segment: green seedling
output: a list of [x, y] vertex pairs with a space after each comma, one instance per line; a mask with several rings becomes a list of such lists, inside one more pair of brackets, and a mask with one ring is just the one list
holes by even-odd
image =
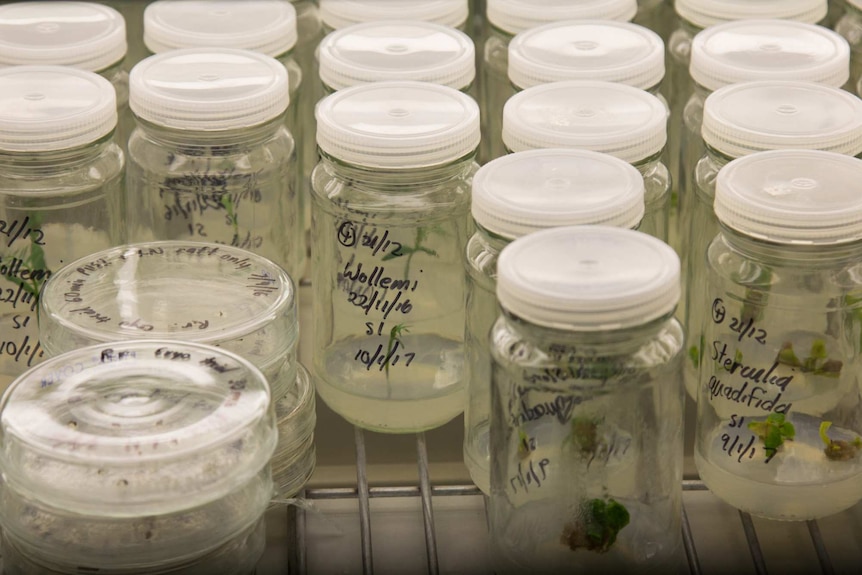
[[802, 372], [827, 377], [839, 377], [843, 366], [842, 361], [829, 359], [825, 342], [823, 339], [816, 339], [813, 342], [808, 356], [801, 361], [794, 350], [792, 342], [785, 342], [782, 346], [777, 356], [777, 363], [798, 369]]
[[833, 461], [847, 461], [855, 458], [862, 447], [862, 438], [858, 437], [851, 441], [843, 440], [833, 440], [828, 436], [827, 432], [833, 423], [828, 421], [822, 421], [819, 430], [820, 436], [825, 445], [824, 452], [827, 458]]
[[772, 413], [763, 421], [750, 422], [747, 427], [759, 437], [764, 445], [764, 449], [766, 456], [766, 462], [769, 462], [777, 453], [785, 441], [793, 440], [795, 436], [795, 428], [790, 422], [786, 421], [784, 413]]
[[585, 502], [581, 506], [577, 522], [566, 524], [560, 541], [572, 550], [582, 548], [599, 553], [605, 553], [613, 546], [620, 531], [630, 523], [630, 515], [626, 508], [621, 504], [612, 499], [606, 500], [596, 498]]

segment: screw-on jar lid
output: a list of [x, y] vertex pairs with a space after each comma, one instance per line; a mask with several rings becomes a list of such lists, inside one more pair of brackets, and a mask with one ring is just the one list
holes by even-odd
[[512, 239], [540, 230], [552, 227], [589, 224], [633, 228], [639, 224], [644, 215], [644, 181], [638, 170], [622, 160], [609, 155], [585, 150], [563, 149], [543, 149], [520, 152], [499, 157], [480, 168], [474, 177], [472, 188], [472, 215], [478, 225], [498, 235]]
[[629, 21], [633, 19], [637, 11], [637, 0], [582, 0], [575, 2], [571, 0], [543, 0], [539, 2], [535, 0], [487, 0], [486, 17], [489, 23], [500, 30], [513, 35], [541, 25], [567, 20], [582, 20], [586, 19], [603, 20]]
[[398, 82], [379, 82], [351, 87], [327, 96], [318, 103], [316, 110], [318, 147], [324, 152], [346, 163], [362, 166], [394, 169], [425, 167], [448, 163], [464, 157], [474, 152], [480, 141], [479, 108], [472, 98], [452, 88], [423, 82], [402, 81]]
[[18, 66], [0, 69], [0, 150], [11, 152], [38, 152], [71, 149], [89, 144], [109, 134], [117, 124], [116, 93], [110, 82], [95, 73], [68, 67], [54, 66]]
[[274, 57], [279, 56], [291, 50], [297, 42], [297, 14], [292, 4], [286, 0], [158, 0], [145, 7], [143, 41], [150, 52], [155, 53], [184, 48], [218, 47], [250, 50]]
[[568, 80], [598, 80], [621, 83], [643, 89], [648, 89], [658, 85], [665, 75], [664, 45], [660, 37], [649, 29], [628, 22], [598, 21], [589, 20], [552, 23], [520, 33], [510, 43], [508, 49], [508, 75], [511, 82], [519, 88], [528, 88], [540, 84]]
[[334, 30], [359, 23], [383, 20], [403, 20], [407, 19], [431, 22], [452, 27], [460, 27], [467, 21], [469, 14], [468, 0], [319, 0], [319, 15], [324, 24]]
[[862, 153], [862, 100], [841, 89], [805, 82], [775, 81], [761, 81], [736, 84], [719, 89], [706, 99], [703, 112], [702, 134], [705, 143], [724, 154], [734, 158], [760, 151], [780, 149], [812, 149], [829, 151], [854, 156]]
[[[121, 246], [95, 253], [68, 264], [53, 274], [40, 297], [40, 325], [42, 346], [52, 355], [93, 344], [132, 339], [171, 339], [216, 345], [239, 354], [251, 361], [273, 379], [298, 343], [295, 287], [284, 270], [266, 258], [241, 249], [223, 245], [192, 242], [162, 241]], [[232, 198], [234, 208], [242, 212], [243, 202], [252, 200], [238, 196]], [[92, 313], [81, 313], [82, 307]]]
[[805, 150], [780, 150], [756, 153], [733, 161], [720, 171], [716, 180], [715, 213], [721, 222], [743, 234], [779, 244], [834, 244], [862, 240], [862, 161], [850, 156], [829, 152]]
[[503, 249], [498, 261], [497, 296], [502, 308], [528, 322], [552, 328], [577, 331], [594, 331], [620, 329], [641, 325], [672, 313], [680, 299], [680, 261], [674, 250], [662, 241], [637, 231], [601, 226], [577, 226], [548, 229], [519, 238]]
[[541, 148], [581, 148], [610, 154], [630, 163], [635, 163], [660, 152], [667, 141], [667, 111], [661, 100], [649, 93], [633, 87], [615, 83], [591, 81], [568, 81], [535, 86], [518, 93], [509, 99], [504, 106], [502, 138], [507, 148], [513, 152]]
[[215, 347], [169, 340], [117, 342], [84, 348], [50, 359], [20, 376], [2, 396], [0, 464], [7, 487], [35, 495], [41, 501], [78, 514], [126, 516], [157, 515], [193, 508], [219, 499], [246, 484], [270, 462], [277, 436], [268, 386], [262, 373], [240, 356]]
[[123, 59], [127, 50], [125, 20], [115, 9], [95, 3], [63, 1], [14, 2], [0, 7], [0, 65], [56, 65], [69, 66], [95, 72], [105, 69]]
[[675, 0], [675, 10], [681, 18], [701, 28], [705, 28], [730, 21], [752, 19], [772, 18], [790, 20], [814, 24], [825, 18], [828, 9], [827, 0]]
[[733, 83], [757, 80], [795, 80], [815, 82], [836, 87], [842, 86], [849, 78], [850, 49], [847, 41], [838, 34], [822, 26], [782, 20], [744, 20], [714, 26], [697, 34], [692, 42], [691, 51], [690, 74], [696, 83], [711, 91]]
[[436, 83], [460, 90], [469, 86], [475, 78], [475, 54], [473, 42], [467, 35], [451, 27], [420, 21], [394, 21], [388, 20], [356, 24], [333, 32], [323, 39], [319, 47], [319, 71], [322, 82], [334, 90], [376, 81], [411, 80]]
[[283, 65], [273, 58], [256, 52], [222, 48], [197, 48], [170, 51], [144, 59], [132, 69], [130, 76], [130, 107], [136, 116], [152, 123], [170, 128], [206, 131], [237, 129], [261, 124], [278, 116], [286, 110], [289, 100], [287, 71]]

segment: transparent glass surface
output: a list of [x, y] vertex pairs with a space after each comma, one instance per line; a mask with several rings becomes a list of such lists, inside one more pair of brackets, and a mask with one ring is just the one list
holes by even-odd
[[279, 441], [272, 459], [272, 471], [276, 497], [291, 497], [301, 490], [313, 473], [316, 462], [316, 454], [314, 442], [314, 431], [316, 420], [314, 389], [308, 371], [301, 365], [297, 365], [295, 385], [290, 385], [288, 394], [274, 403], [279, 437]]
[[491, 331], [493, 366], [492, 379], [491, 451], [496, 454], [491, 465], [490, 528], [492, 551], [497, 573], [626, 572], [674, 572], [683, 558], [680, 534], [683, 398], [679, 378], [683, 333], [677, 321], [665, 317], [642, 326], [618, 331], [582, 333], [565, 332], [532, 325], [504, 312]]
[[838, 20], [835, 26], [835, 30], [848, 41], [851, 49], [850, 78], [846, 87], [852, 92], [862, 75], [862, 11], [852, 6], [847, 5], [845, 14]]
[[479, 163], [484, 164], [506, 153], [502, 138], [503, 109], [506, 101], [517, 92], [508, 79], [508, 46], [513, 36], [489, 24], [483, 51], [483, 60], [480, 66], [480, 98], [482, 137], [479, 149]]
[[644, 179], [645, 191], [644, 199], [645, 207], [644, 216], [638, 230], [667, 242], [669, 237], [669, 218], [673, 194], [671, 177], [668, 169], [660, 160], [661, 154], [634, 165], [641, 173]]
[[705, 352], [699, 371], [695, 461], [701, 478], [717, 497], [746, 512], [771, 519], [804, 520], [830, 515], [849, 508], [862, 499], [862, 460], [859, 456], [862, 358], [862, 243], [857, 241], [837, 246], [785, 246], [749, 239], [723, 227], [708, 249], [708, 282], [703, 329]]
[[[706, 151], [701, 133], [704, 105], [706, 99], [711, 92], [695, 84], [694, 90], [683, 108], [683, 122], [679, 136], [679, 149], [678, 164], [680, 172], [677, 184], [678, 194], [678, 202], [680, 217], [678, 224], [680, 230], [689, 230], [689, 223], [685, 218], [685, 214], [690, 214], [692, 210], [685, 204], [695, 201], [692, 197], [696, 194], [695, 169], [697, 163]], [[685, 257], [685, 251], [689, 248], [688, 243], [681, 241], [679, 247], [680, 255]]]
[[464, 408], [463, 356], [465, 279], [462, 251], [470, 235], [470, 185], [477, 166], [470, 156], [453, 163], [425, 169], [379, 170], [349, 166], [324, 158], [314, 171], [312, 282], [316, 286], [313, 310], [316, 318], [313, 367], [317, 391], [328, 406], [354, 424], [382, 432], [413, 432], [436, 427], [457, 416]]
[[672, 0], [638, 0], [638, 11], [632, 22], [648, 28], [652, 30], [658, 34], [666, 44], [677, 24], [677, 17], [673, 8], [673, 4]]
[[107, 248], [124, 241], [123, 154], [109, 136], [87, 147], [57, 152], [25, 153], [0, 153], [0, 389], [4, 389], [28, 368], [36, 365], [45, 357], [39, 339], [37, 312], [41, 287], [52, 274], [65, 264], [87, 254]]

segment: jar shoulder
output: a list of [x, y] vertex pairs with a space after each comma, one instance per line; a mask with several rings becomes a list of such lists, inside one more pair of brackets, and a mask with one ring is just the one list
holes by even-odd
[[116, 143], [110, 142], [103, 146], [102, 151], [87, 158], [68, 163], [59, 163], [48, 169], [38, 166], [28, 169], [19, 167], [7, 173], [0, 167], [0, 191], [12, 193], [19, 192], [80, 192], [94, 190], [101, 188], [121, 185], [125, 172], [125, 160], [124, 153]]

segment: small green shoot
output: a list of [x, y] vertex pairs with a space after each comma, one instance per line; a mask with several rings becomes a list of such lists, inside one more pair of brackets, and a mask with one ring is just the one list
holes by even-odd
[[238, 218], [233, 201], [229, 193], [222, 193], [220, 200], [220, 204], [225, 208], [227, 215], [227, 220], [232, 227], [235, 237], [239, 237]]
[[561, 539], [561, 543], [569, 547], [572, 551], [582, 548], [599, 553], [606, 553], [615, 542], [619, 532], [630, 523], [630, 515], [626, 508], [621, 504], [612, 499], [606, 500], [596, 498], [585, 502], [581, 506], [578, 518], [576, 522], [566, 524]]
[[[34, 235], [31, 234], [31, 244], [20, 252], [13, 255], [22, 261], [24, 266], [31, 271], [35, 271], [39, 270], [46, 271], [48, 270], [45, 260], [45, 254], [42, 246], [37, 243]], [[42, 285], [47, 279], [47, 276], [41, 279], [31, 278], [27, 280], [10, 275], [3, 276], [14, 284], [21, 287], [25, 291], [33, 297], [33, 303], [39, 296]], [[41, 228], [41, 217], [37, 213], [30, 216], [30, 226]]]
[[389, 372], [391, 360], [396, 343], [402, 346], [405, 345], [401, 339], [402, 334], [408, 333], [409, 330], [405, 324], [396, 324], [390, 331], [387, 346], [386, 357], [383, 365], [386, 377], [388, 391], [388, 395], [391, 395], [391, 392], [389, 380]]
[[862, 447], [862, 438], [857, 436], [853, 441], [839, 440], [833, 440], [828, 436], [827, 432], [833, 423], [828, 421], [822, 421], [819, 430], [820, 437], [825, 445], [824, 452], [827, 458], [833, 461], [847, 461], [855, 458]]
[[785, 342], [782, 346], [779, 352], [776, 360], [779, 364], [798, 369], [802, 372], [827, 377], [839, 377], [843, 366], [842, 361], [829, 359], [825, 341], [821, 339], [815, 339], [812, 344], [808, 356], [801, 361], [794, 350], [792, 342]]
[[747, 427], [760, 438], [764, 445], [764, 449], [766, 456], [766, 462], [769, 462], [777, 453], [785, 441], [793, 440], [795, 436], [795, 428], [790, 422], [786, 421], [784, 413], [772, 413], [763, 421], [749, 423]]
[[406, 280], [410, 275], [409, 271], [413, 256], [417, 253], [423, 253], [435, 257], [438, 255], [436, 251], [423, 245], [423, 243], [429, 234], [445, 235], [444, 230], [438, 226], [434, 226], [430, 228], [420, 227], [416, 229], [416, 234], [413, 246], [402, 246], [398, 252], [398, 256], [391, 252], [382, 258], [382, 261], [388, 261], [396, 257], [407, 256], [404, 274]]

